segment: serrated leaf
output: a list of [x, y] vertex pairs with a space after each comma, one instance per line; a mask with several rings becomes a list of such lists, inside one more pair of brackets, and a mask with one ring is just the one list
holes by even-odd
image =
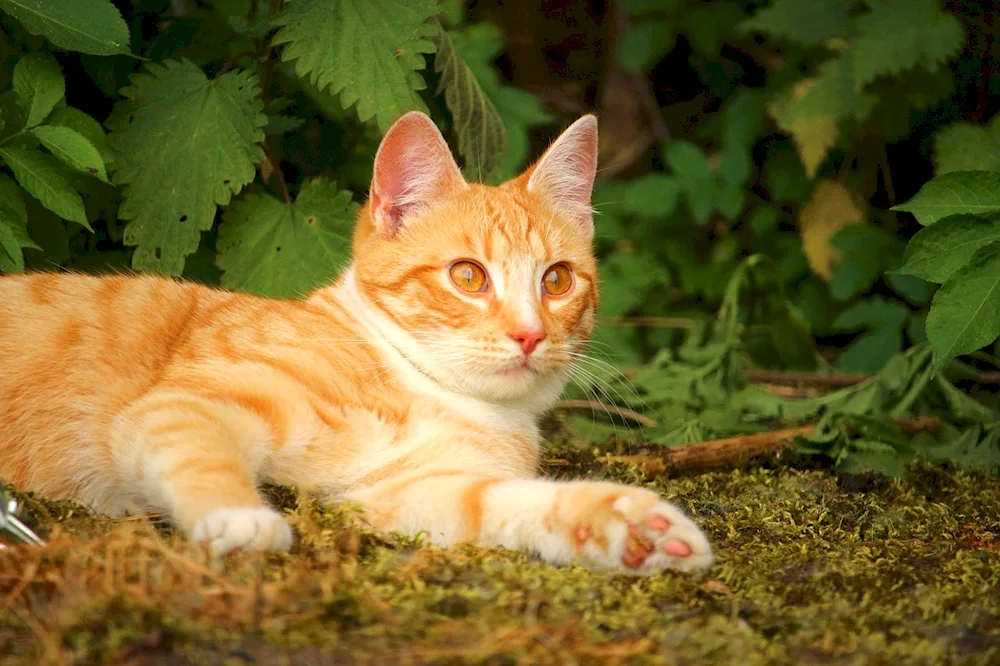
[[96, 177], [103, 181], [108, 182], [104, 164], [100, 154], [96, 147], [83, 136], [70, 128], [59, 126], [40, 126], [32, 129], [31, 133], [54, 155], [65, 164], [76, 170]]
[[987, 127], [961, 122], [952, 124], [939, 130], [934, 137], [934, 159], [936, 168], [935, 175], [959, 171], [1000, 171], [1000, 116]]
[[264, 160], [260, 146], [266, 121], [255, 75], [244, 71], [231, 71], [211, 82], [197, 66], [186, 60], [150, 66], [149, 72], [135, 76], [130, 87], [122, 90], [126, 100], [118, 104], [107, 125], [113, 130], [109, 138], [120, 159], [112, 180], [127, 187], [118, 215], [129, 222], [124, 231], [124, 244], [138, 246], [133, 257], [133, 267], [177, 275], [183, 270], [184, 258], [198, 247], [201, 232], [212, 227], [218, 205], [224, 205], [255, 177], [254, 163]]
[[817, 183], [807, 202], [800, 211], [798, 222], [803, 251], [813, 272], [826, 280], [830, 280], [835, 263], [840, 260], [840, 253], [831, 243], [832, 238], [839, 230], [848, 225], [862, 223], [867, 219], [863, 201], [859, 195], [849, 190], [837, 180], [824, 180]]
[[47, 125], [62, 127], [66, 127], [75, 131], [87, 139], [98, 151], [104, 164], [108, 166], [113, 155], [106, 133], [99, 122], [84, 112], [72, 107], [62, 107], [55, 110], [48, 119]]
[[1000, 172], [978, 171], [963, 171], [943, 174], [924, 184], [917, 194], [905, 203], [894, 206], [892, 210], [911, 212], [920, 224], [927, 226], [952, 215], [966, 215], [989, 216], [1000, 212]]
[[934, 350], [934, 371], [940, 371], [956, 356], [974, 351], [996, 340], [1000, 333], [1000, 242], [979, 249], [969, 263], [954, 273], [940, 288], [933, 299], [926, 323], [927, 336]]
[[967, 264], [980, 248], [1000, 240], [1000, 220], [987, 220], [970, 216], [955, 216], [947, 218], [932, 226], [921, 229], [907, 244], [903, 265], [894, 273], [917, 276], [931, 282], [942, 283], [948, 280], [954, 273]]
[[65, 96], [65, 83], [60, 66], [51, 55], [40, 53], [30, 53], [21, 58], [14, 67], [13, 88], [25, 117], [25, 127], [33, 127], [43, 122], [53, 109]]
[[27, 233], [27, 213], [20, 188], [5, 174], [0, 173], [0, 272], [24, 272], [23, 248], [39, 248]]
[[493, 24], [480, 23], [450, 32], [455, 49], [470, 69], [485, 92], [493, 102], [504, 125], [507, 143], [506, 158], [496, 175], [500, 178], [509, 178], [516, 174], [522, 167], [530, 149], [529, 128], [554, 122], [554, 118], [548, 113], [534, 95], [502, 82], [493, 63], [503, 48], [501, 33]]
[[849, 35], [851, 27], [849, 12], [851, 3], [846, 0], [776, 0], [773, 4], [757, 11], [750, 19], [739, 25], [742, 30], [750, 30], [800, 43], [807, 46], [816, 46], [835, 38], [843, 38]]
[[453, 118], [455, 134], [458, 138], [459, 150], [465, 161], [465, 170], [478, 180], [483, 181], [501, 165], [505, 156], [507, 140], [504, 126], [498, 111], [477, 80], [467, 63], [460, 57], [449, 34], [436, 20], [437, 30], [434, 40], [437, 48], [434, 63], [435, 71], [441, 74], [437, 94], [444, 92], [445, 102]]
[[19, 184], [47, 208], [64, 219], [76, 222], [92, 230], [87, 220], [83, 202], [79, 194], [59, 172], [57, 165], [51, 162], [51, 157], [36, 150], [21, 145], [13, 144], [0, 148], [0, 155], [13, 172]]
[[219, 228], [217, 264], [223, 270], [222, 283], [225, 287], [273, 297], [301, 297], [317, 287], [330, 283], [350, 258], [351, 236], [357, 205], [351, 201], [351, 192], [339, 190], [334, 182], [316, 179], [305, 184], [293, 204], [286, 204], [269, 195], [251, 195], [227, 208]]
[[280, 29], [271, 41], [275, 45], [286, 45], [281, 55], [282, 61], [293, 61], [297, 75], [307, 78], [321, 89], [329, 86], [334, 94], [340, 94], [341, 105], [346, 109], [357, 103], [358, 118], [363, 122], [375, 117], [383, 132], [403, 113], [411, 109], [427, 110], [415, 92], [427, 86], [418, 72], [427, 66], [423, 54], [433, 53], [435, 28], [428, 20], [438, 12], [437, 2], [429, 0], [292, 0], [271, 22]]
[[883, 75], [891, 75], [920, 66], [932, 71], [957, 54], [965, 42], [966, 34], [961, 22], [953, 15], [942, 12], [939, 0], [868, 0], [872, 11], [856, 20], [858, 34], [852, 41], [854, 82], [858, 89]]
[[30, 33], [44, 36], [57, 47], [94, 55], [129, 54], [129, 29], [119, 12], [109, 0], [0, 0], [0, 8], [20, 21]]
[[839, 124], [837, 118], [824, 116], [817, 116], [812, 118], [800, 119], [787, 123], [779, 123], [779, 127], [784, 131], [790, 134], [806, 172], [810, 178], [815, 177], [820, 166], [826, 158], [830, 150], [836, 143], [839, 133]]
[[693, 217], [700, 225], [707, 222], [715, 205], [716, 186], [715, 174], [709, 161], [703, 151], [688, 141], [673, 141], [665, 148], [665, 161], [674, 173], [674, 177], [684, 193]]

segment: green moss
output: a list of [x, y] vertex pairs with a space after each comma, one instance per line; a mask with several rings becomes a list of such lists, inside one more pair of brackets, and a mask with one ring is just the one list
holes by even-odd
[[134, 520], [114, 525], [66, 505], [31, 498], [26, 507], [45, 533], [58, 519], [64, 531], [41, 557], [19, 549], [0, 553], [0, 599], [11, 598], [11, 611], [0, 615], [0, 658], [5, 663], [41, 663], [59, 658], [84, 663], [173, 655], [195, 663], [313, 663], [321, 658], [357, 663], [734, 663], [913, 664], [1000, 663], [1000, 481], [994, 476], [921, 466], [902, 480], [839, 476], [825, 470], [761, 464], [746, 468], [670, 478], [654, 477], [622, 464], [605, 468], [577, 448], [559, 448], [559, 476], [597, 476], [651, 486], [695, 514], [717, 548], [718, 562], [706, 577], [668, 574], [643, 579], [549, 566], [516, 552], [470, 548], [436, 549], [414, 538], [374, 534], [358, 527], [352, 508], [326, 507], [281, 488], [268, 489], [271, 498], [291, 514], [303, 536], [297, 551], [288, 555], [238, 556], [212, 561], [165, 529]]

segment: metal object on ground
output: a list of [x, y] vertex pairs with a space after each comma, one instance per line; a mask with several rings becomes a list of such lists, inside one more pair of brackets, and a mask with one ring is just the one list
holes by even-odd
[[[0, 532], [8, 532], [21, 541], [31, 545], [42, 546], [46, 543], [32, 530], [17, 518], [18, 503], [16, 499], [9, 496], [1, 483], [0, 486]], [[0, 543], [0, 548], [5, 547]]]

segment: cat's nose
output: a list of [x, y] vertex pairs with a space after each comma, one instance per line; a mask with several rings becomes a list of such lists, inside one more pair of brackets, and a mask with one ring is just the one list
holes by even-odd
[[519, 343], [525, 355], [530, 355], [541, 341], [545, 338], [545, 333], [543, 329], [527, 328], [517, 328], [507, 333], [510, 337]]

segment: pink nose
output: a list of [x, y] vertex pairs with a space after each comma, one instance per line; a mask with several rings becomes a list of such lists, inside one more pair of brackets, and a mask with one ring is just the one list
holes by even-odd
[[535, 349], [538, 343], [545, 338], [545, 331], [538, 329], [516, 329], [508, 333], [510, 337], [519, 343], [525, 355], [530, 355]]

